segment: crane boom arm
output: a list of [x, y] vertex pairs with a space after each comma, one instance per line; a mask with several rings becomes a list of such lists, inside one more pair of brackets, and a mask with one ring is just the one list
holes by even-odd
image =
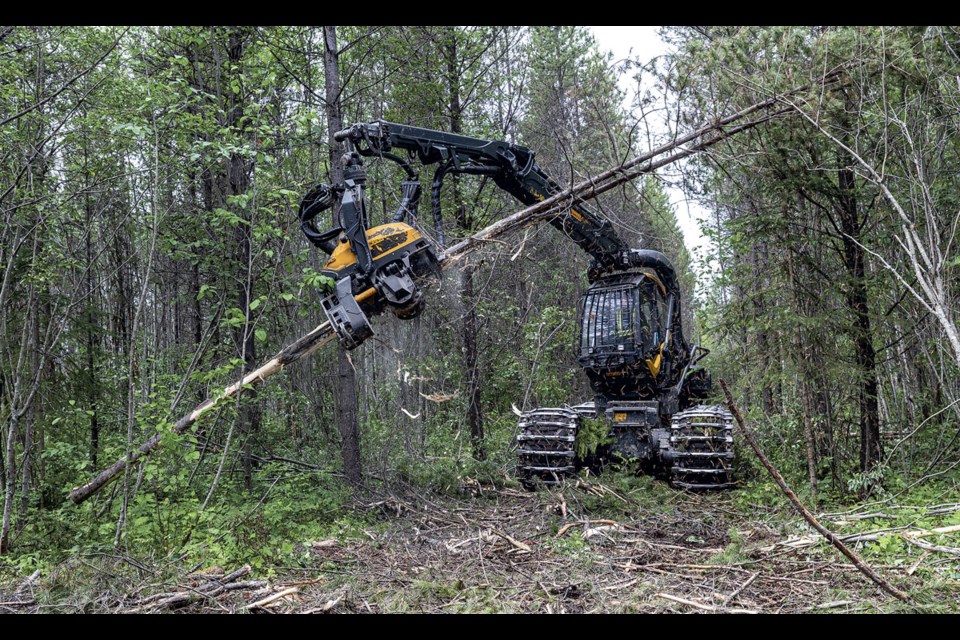
[[[407, 162], [393, 154], [392, 150], [404, 150], [425, 165], [437, 164], [432, 187], [434, 220], [439, 243], [444, 244], [443, 224], [439, 206], [439, 190], [447, 173], [458, 173], [490, 176], [498, 186], [526, 205], [532, 205], [564, 190], [537, 165], [534, 152], [526, 147], [502, 141], [492, 141], [412, 126], [380, 121], [356, 124], [335, 134], [337, 140], [351, 140], [361, 155], [386, 157], [402, 164]], [[593, 213], [583, 201], [575, 201], [567, 211], [551, 218], [549, 222], [594, 258], [602, 269], [606, 270], [627, 264], [628, 247], [616, 233], [610, 221]]]

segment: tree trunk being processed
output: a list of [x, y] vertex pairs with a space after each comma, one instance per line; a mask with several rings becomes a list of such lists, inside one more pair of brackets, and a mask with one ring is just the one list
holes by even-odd
[[[324, 322], [304, 336], [287, 346], [266, 363], [220, 391], [218, 395], [208, 398], [175, 423], [171, 430], [175, 434], [180, 435], [195, 424], [200, 418], [222, 403], [233, 399], [247, 387], [257, 385], [287, 366], [304, 358], [335, 339], [335, 334], [329, 322]], [[127, 466], [139, 462], [143, 457], [161, 446], [163, 433], [159, 432], [134, 450], [129, 460], [124, 456], [102, 471], [89, 482], [70, 491], [69, 498], [76, 504], [80, 504], [122, 473]]]

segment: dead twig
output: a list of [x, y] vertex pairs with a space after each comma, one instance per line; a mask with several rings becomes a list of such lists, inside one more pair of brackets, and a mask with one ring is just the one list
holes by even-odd
[[824, 603], [810, 607], [806, 610], [808, 611], [830, 609], [857, 604], [855, 601], [847, 600], [841, 600], [839, 601], [835, 601]]
[[38, 569], [21, 583], [21, 584], [15, 592], [17, 594], [24, 592], [27, 588], [31, 586], [41, 575], [41, 571]]
[[721, 605], [721, 607], [726, 607], [731, 602], [744, 590], [760, 575], [759, 572], [755, 572], [729, 595], [724, 600]]
[[960, 548], [950, 547], [932, 544], [918, 540], [914, 536], [903, 535], [902, 538], [911, 544], [927, 551], [932, 551], [960, 556]]
[[[342, 593], [334, 599], [328, 600], [324, 605], [301, 612], [305, 614], [321, 613], [325, 613], [331, 610], [343, 599], [345, 594]], [[370, 611], [369, 604], [365, 602], [366, 608]]]
[[525, 553], [532, 553], [532, 550], [530, 546], [517, 540], [508, 534], [492, 527], [490, 531], [496, 535], [506, 540], [517, 549]]
[[657, 593], [656, 597], [665, 599], [706, 611], [727, 613], [750, 614], [759, 614], [759, 611], [746, 609], [727, 609], [682, 598], [665, 593]]
[[290, 587], [253, 603], [246, 605], [243, 609], [247, 610], [265, 606], [280, 599], [298, 592], [299, 591], [297, 587]]
[[0, 606], [6, 607], [10, 607], [31, 606], [35, 604], [35, 599], [31, 597], [27, 600], [4, 601], [0, 602]]
[[555, 538], [559, 538], [566, 534], [570, 529], [579, 525], [603, 525], [616, 526], [617, 522], [613, 520], [600, 519], [598, 520], [580, 520], [563, 525], [555, 536]]
[[267, 585], [266, 581], [238, 581], [238, 579], [245, 576], [251, 572], [250, 564], [244, 566], [223, 576], [204, 576], [208, 580], [197, 587], [184, 586], [180, 591], [159, 593], [148, 596], [137, 601], [133, 612], [148, 610], [153, 611], [160, 609], [171, 609], [180, 608], [201, 601], [211, 600], [224, 593], [230, 591], [261, 588]]

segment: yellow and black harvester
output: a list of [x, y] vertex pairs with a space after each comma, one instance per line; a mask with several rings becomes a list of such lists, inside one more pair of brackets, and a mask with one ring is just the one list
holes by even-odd
[[[732, 417], [724, 407], [697, 404], [711, 391], [709, 372], [695, 365], [708, 351], [689, 344], [682, 331], [679, 287], [673, 266], [661, 252], [629, 248], [620, 238], [609, 221], [594, 213], [586, 203], [579, 200], [547, 221], [594, 258], [587, 273], [590, 285], [579, 304], [580, 337], [577, 360], [590, 381], [595, 400], [577, 405], [527, 410], [520, 417], [518, 441], [518, 476], [525, 485], [557, 482], [587, 462], [577, 458], [574, 442], [584, 419], [605, 419], [609, 424], [613, 442], [599, 451], [599, 457], [630, 459], [679, 487], [703, 489], [732, 487]], [[342, 183], [330, 186], [320, 184], [304, 198], [300, 210], [301, 228], [312, 243], [330, 255], [322, 273], [331, 280], [321, 302], [343, 345], [354, 349], [373, 333], [368, 318], [388, 309], [402, 319], [418, 315], [424, 303], [419, 281], [440, 269], [434, 245], [419, 230], [418, 214], [421, 187], [412, 163], [436, 166], [431, 187], [431, 204], [435, 242], [441, 249], [446, 245], [439, 196], [447, 174], [483, 175], [527, 206], [563, 191], [539, 166], [531, 149], [519, 145], [379, 121], [357, 124], [334, 135], [347, 145]], [[371, 228], [364, 200], [364, 156], [389, 160], [401, 165], [405, 173], [400, 206], [389, 223]], [[313, 224], [318, 213], [336, 207], [334, 228], [320, 232]]]

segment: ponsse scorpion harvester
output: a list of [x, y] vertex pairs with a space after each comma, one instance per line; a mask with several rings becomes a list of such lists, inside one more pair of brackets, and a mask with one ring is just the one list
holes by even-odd
[[[609, 221], [592, 212], [583, 200], [547, 221], [594, 258], [587, 273], [590, 285], [577, 307], [580, 331], [577, 362], [586, 372], [595, 400], [568, 407], [537, 408], [522, 413], [519, 422], [517, 475], [525, 486], [557, 483], [587, 463], [576, 455], [575, 440], [585, 419], [607, 421], [612, 443], [601, 446], [592, 458], [637, 460], [644, 471], [668, 479], [673, 486], [692, 489], [731, 488], [733, 452], [732, 417], [726, 408], [697, 404], [709, 394], [712, 382], [707, 371], [696, 366], [708, 350], [688, 344], [681, 326], [680, 292], [674, 268], [661, 252], [629, 248], [618, 236]], [[341, 342], [352, 350], [373, 334], [368, 318], [388, 309], [401, 318], [416, 317], [423, 308], [422, 278], [440, 272], [435, 246], [416, 229], [421, 186], [412, 164], [435, 165], [431, 196], [434, 233], [441, 250], [445, 242], [439, 195], [447, 174], [483, 175], [527, 206], [563, 191], [537, 164], [534, 153], [526, 147], [387, 122], [359, 123], [334, 135], [335, 139], [346, 143], [343, 183], [331, 186], [320, 184], [304, 198], [300, 208], [301, 229], [312, 243], [330, 256], [322, 272], [335, 283], [323, 294], [322, 305]], [[390, 160], [400, 165], [406, 173], [400, 206], [390, 223], [370, 228], [364, 198], [364, 157]], [[334, 206], [339, 195], [341, 200], [334, 228], [320, 232], [313, 223], [318, 214]]]

